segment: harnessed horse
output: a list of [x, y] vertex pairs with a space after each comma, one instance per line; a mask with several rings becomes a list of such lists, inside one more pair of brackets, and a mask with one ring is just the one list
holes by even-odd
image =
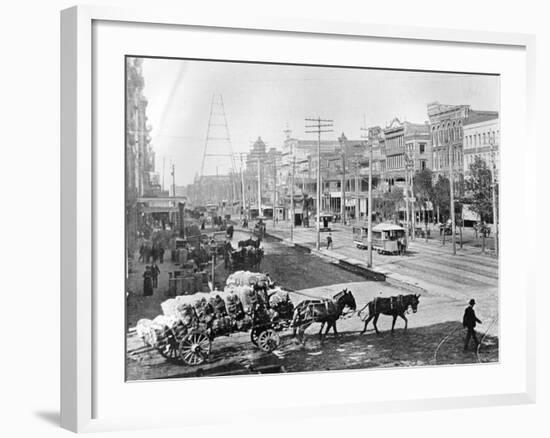
[[[356, 310], [356, 304], [355, 299], [351, 291], [344, 289], [331, 299], [311, 300], [306, 300], [299, 303], [295, 308], [291, 325], [293, 328], [293, 335], [305, 346], [305, 330], [313, 323], [321, 323], [319, 334], [321, 344], [332, 327], [335, 337], [338, 337], [336, 322], [342, 315], [345, 308], [349, 308], [352, 312]], [[322, 332], [326, 323], [326, 330], [323, 336]]]
[[380, 315], [380, 314], [389, 315], [393, 317], [391, 332], [393, 333], [397, 317], [401, 317], [405, 322], [405, 330], [407, 329], [408, 321], [404, 314], [409, 310], [409, 306], [415, 314], [417, 311], [420, 295], [411, 294], [405, 295], [394, 296], [386, 298], [378, 297], [368, 303], [357, 313], [360, 318], [362, 311], [368, 308], [368, 317], [364, 320], [365, 324], [361, 334], [365, 333], [367, 328], [368, 323], [372, 320], [376, 333], [380, 334], [376, 324]]

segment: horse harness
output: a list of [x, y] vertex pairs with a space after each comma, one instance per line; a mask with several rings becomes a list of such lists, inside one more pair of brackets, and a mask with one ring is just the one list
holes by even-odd
[[[403, 309], [403, 295], [399, 294], [397, 297], [393, 296], [389, 297], [390, 303], [390, 310], [393, 311], [397, 301], [397, 309]], [[377, 309], [378, 301], [384, 298], [380, 297], [376, 297], [373, 301], [373, 313], [375, 314], [377, 313]]]

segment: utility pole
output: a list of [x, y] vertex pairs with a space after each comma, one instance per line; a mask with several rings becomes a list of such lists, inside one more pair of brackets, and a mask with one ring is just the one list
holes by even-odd
[[258, 216], [263, 216], [263, 213], [261, 207], [261, 167], [260, 158], [259, 156], [257, 160], [258, 170]]
[[241, 174], [241, 188], [242, 196], [241, 221], [245, 215], [245, 188], [244, 177], [243, 166], [242, 155], [240, 156], [241, 162], [240, 172]]
[[359, 164], [357, 161], [355, 164], [355, 195], [356, 193], [355, 207], [356, 213], [355, 211], [356, 219], [356, 224], [360, 224], [360, 209], [359, 188], [359, 181], [360, 183], [359, 174]]
[[454, 153], [454, 149], [452, 145], [451, 140], [449, 140], [449, 169], [450, 191], [450, 203], [451, 227], [451, 231], [453, 250], [453, 255], [456, 255], [456, 247], [455, 224], [454, 196], [454, 175], [453, 173], [454, 161], [453, 157]]
[[368, 129], [366, 126], [361, 128], [362, 131], [366, 131], [366, 133], [361, 136], [366, 139], [366, 143], [369, 150], [369, 166], [368, 183], [368, 187], [367, 224], [367, 243], [368, 247], [367, 262], [367, 267], [372, 267], [372, 179], [373, 157], [373, 152], [372, 143], [370, 142]]
[[294, 189], [295, 167], [295, 163], [296, 159], [294, 155], [293, 160], [292, 166], [291, 189], [291, 198], [290, 202], [291, 206], [290, 230], [290, 238], [291, 242], [293, 242], [294, 220], [295, 222], [294, 195]]
[[277, 187], [276, 189], [277, 181], [277, 174], [276, 176], [277, 169], [276, 164], [276, 160], [274, 157], [273, 164], [273, 226], [275, 229], [276, 223], [276, 218], [277, 198]]
[[346, 185], [346, 153], [344, 139], [343, 134], [339, 139], [341, 147], [342, 170], [341, 187], [341, 204], [340, 213], [341, 211], [342, 224], [345, 225], [346, 223], [346, 199], [345, 195]]
[[414, 162], [414, 158], [410, 158], [407, 153], [405, 157], [406, 161], [406, 198], [408, 198], [411, 203], [407, 205], [407, 214], [408, 212], [408, 206], [410, 205], [411, 209], [411, 221], [412, 229], [411, 240], [414, 240], [415, 236], [416, 222], [415, 206], [415, 202], [413, 186]]
[[176, 196], [175, 189], [175, 166], [173, 163], [171, 167], [172, 185], [172, 196], [174, 197]]
[[498, 258], [499, 250], [499, 233], [497, 204], [496, 195], [496, 187], [497, 181], [496, 177], [495, 148], [494, 140], [492, 138], [490, 141], [491, 150], [492, 172], [492, 181], [491, 185], [492, 191], [492, 202], [493, 222], [495, 230], [494, 238], [494, 242], [495, 254]]
[[163, 160], [162, 181], [162, 190], [164, 193], [164, 186], [165, 188], [164, 184], [165, 170], [165, 156], [163, 156]]
[[333, 132], [333, 120], [322, 119], [319, 117], [315, 119], [311, 118], [305, 118], [306, 123], [313, 123], [304, 127], [309, 128], [313, 128], [313, 130], [306, 130], [306, 133], [318, 133], [317, 163], [317, 203], [316, 228], [317, 232], [316, 241], [316, 249], [320, 250], [320, 215], [321, 193], [321, 133], [329, 132]]

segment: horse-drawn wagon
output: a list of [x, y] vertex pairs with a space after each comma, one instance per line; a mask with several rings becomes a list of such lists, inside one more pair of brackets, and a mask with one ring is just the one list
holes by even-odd
[[163, 314], [158, 316], [153, 320], [142, 319], [137, 323], [136, 331], [146, 345], [156, 350], [166, 359], [192, 366], [201, 364], [207, 360], [211, 352], [211, 345], [215, 338], [232, 335], [241, 332], [249, 332], [251, 342], [263, 351], [270, 352], [276, 349], [280, 343], [279, 331], [288, 327], [292, 318], [294, 308], [287, 292], [277, 288], [268, 289], [265, 276], [248, 272], [238, 272], [229, 277], [226, 291], [192, 296], [178, 296], [162, 303]]

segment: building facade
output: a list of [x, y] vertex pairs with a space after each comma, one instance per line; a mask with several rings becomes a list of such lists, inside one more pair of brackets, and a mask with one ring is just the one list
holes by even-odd
[[451, 162], [453, 166], [453, 171], [463, 175], [464, 171], [464, 125], [475, 123], [491, 119], [498, 118], [498, 112], [490, 111], [480, 111], [471, 109], [469, 105], [447, 105], [436, 102], [427, 105], [427, 110], [430, 121], [430, 130], [432, 139], [433, 169], [435, 175], [443, 175], [448, 176]]
[[421, 124], [406, 121], [402, 122], [396, 118], [383, 131], [384, 135], [385, 155], [385, 170], [382, 175], [389, 191], [393, 186], [404, 187], [407, 179], [407, 172], [418, 171], [431, 168], [432, 164], [432, 148], [430, 134], [430, 128], [427, 123]]
[[463, 170], [466, 177], [468, 177], [470, 172], [470, 166], [474, 161], [476, 156], [483, 159], [486, 163], [488, 167], [492, 169], [493, 161], [498, 175], [499, 165], [498, 155], [500, 138], [500, 121], [498, 116], [479, 121], [474, 118], [465, 121], [464, 126], [464, 168]]
[[136, 250], [138, 234], [143, 232], [142, 216], [139, 201], [141, 197], [150, 195], [155, 191], [161, 191], [158, 182], [158, 176], [155, 172], [155, 155], [151, 145], [150, 128], [147, 123], [147, 100], [143, 94], [144, 82], [142, 71], [142, 60], [138, 58], [128, 58], [126, 62], [126, 161], [125, 183], [126, 203], [126, 238], [128, 250], [132, 253]]

